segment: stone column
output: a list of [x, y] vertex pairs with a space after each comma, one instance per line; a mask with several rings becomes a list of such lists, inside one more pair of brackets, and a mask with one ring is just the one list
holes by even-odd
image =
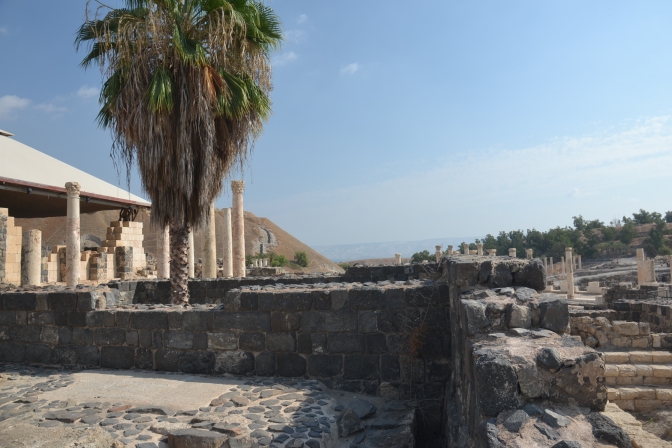
[[462, 248], [464, 256], [465, 255], [469, 255], [470, 251], [469, 248], [469, 244], [467, 243], [463, 243]]
[[262, 267], [268, 267], [268, 260], [269, 259], [266, 258], [262, 259]]
[[80, 246], [80, 185], [75, 182], [69, 182], [64, 185], [67, 191], [67, 208], [66, 231], [66, 282], [67, 286], [74, 287], [79, 283], [80, 277], [80, 261], [81, 257]]
[[454, 247], [452, 245], [448, 245], [447, 248], [447, 254], [449, 255], [453, 255]]
[[[575, 296], [575, 292], [574, 277], [573, 275], [574, 271], [572, 249], [570, 246], [565, 249], [566, 270], [567, 288], [567, 298], [572, 300]], [[565, 266], [565, 264], [562, 265]]]
[[514, 258], [518, 255], [516, 255], [517, 249], [515, 248], [509, 248], [509, 256]]
[[215, 208], [214, 203], [210, 205], [209, 219], [206, 228], [204, 251], [202, 270], [202, 278], [217, 278], [216, 240], [216, 233]]
[[566, 261], [565, 257], [561, 257], [561, 272], [562, 274], [566, 274]]
[[487, 249], [488, 255], [490, 256], [494, 256], [492, 257], [496, 256], [497, 252], [497, 249]]
[[188, 263], [189, 277], [194, 279], [195, 273], [195, 264], [194, 243], [193, 230], [190, 229], [189, 233], [189, 237], [188, 242], [189, 240], [188, 251]]
[[157, 233], [157, 277], [160, 279], [165, 279], [170, 278], [170, 245], [169, 226], [166, 226], [163, 231], [159, 230]]
[[548, 266], [547, 257], [543, 257], [542, 259], [544, 268], [544, 270], [548, 275]]
[[21, 286], [39, 286], [41, 283], [41, 266], [42, 268], [41, 245], [42, 236], [40, 230], [30, 230], [23, 232], [21, 258]]
[[528, 260], [533, 258], [533, 249], [525, 249], [526, 253], [526, 259], [528, 259]]
[[477, 243], [477, 255], [483, 256], [481, 255], [485, 254], [483, 252], [483, 243]]
[[582, 269], [582, 256], [580, 255], [576, 256], [578, 257], [578, 269]]
[[223, 211], [224, 228], [222, 233], [223, 247], [223, 276], [227, 278], [233, 277], [233, 264], [232, 241], [232, 231], [231, 208], [225, 208]]
[[553, 261], [553, 257], [549, 257], [550, 274], [554, 274], [554, 269], [555, 269]]
[[398, 253], [396, 255], [395, 253], [396, 265], [402, 265], [402, 255]]
[[245, 260], [244, 216], [243, 203], [244, 180], [235, 180], [231, 182], [231, 187], [233, 195], [232, 208], [232, 231], [233, 241], [232, 245], [233, 257], [233, 277], [246, 277]]
[[437, 264], [440, 260], [442, 255], [442, 246], [440, 245], [436, 245], [435, 247], [436, 251], [435, 253], [435, 257]]

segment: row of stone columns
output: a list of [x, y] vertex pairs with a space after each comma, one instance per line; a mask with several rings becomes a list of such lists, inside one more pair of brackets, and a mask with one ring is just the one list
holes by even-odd
[[[232, 208], [223, 209], [223, 215], [224, 227], [221, 235], [223, 254], [223, 277], [245, 277], [246, 273], [245, 258], [244, 217], [243, 203], [244, 181], [232, 181], [231, 186], [233, 194]], [[213, 203], [210, 207], [210, 217], [206, 227], [202, 274], [202, 278], [216, 278], [218, 269], [216, 256], [217, 240], [215, 208]], [[157, 264], [157, 277], [162, 278], [169, 278], [169, 232], [167, 227], [163, 232], [159, 233], [157, 244], [158, 259]], [[190, 233], [188, 258], [189, 262], [189, 276], [194, 278], [194, 250], [193, 233]]]

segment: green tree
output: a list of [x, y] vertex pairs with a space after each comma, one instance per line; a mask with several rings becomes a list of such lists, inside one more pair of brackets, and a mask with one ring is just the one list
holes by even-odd
[[672, 223], [672, 211], [667, 211], [664, 218], [665, 222], [670, 223]]
[[411, 262], [416, 263], [420, 263], [425, 260], [430, 261], [430, 262], [435, 261], [435, 256], [431, 254], [428, 250], [422, 250], [424, 251], [414, 253], [411, 257]]
[[637, 233], [635, 229], [632, 220], [623, 225], [620, 232], [620, 241], [626, 244], [630, 244], [636, 235]]
[[274, 257], [272, 257], [270, 261], [270, 265], [273, 267], [283, 267], [288, 265], [289, 264], [289, 260], [283, 255], [274, 255]]
[[602, 234], [604, 242], [605, 241], [612, 241], [616, 240], [617, 232], [616, 228], [614, 227], [606, 227], [602, 229]]
[[307, 255], [305, 251], [296, 251], [295, 253], [294, 260], [299, 266], [304, 267], [304, 268], [308, 266], [308, 259]]
[[87, 19], [77, 32], [76, 46], [87, 44], [89, 51], [81, 63], [85, 69], [94, 63], [99, 65], [104, 78], [100, 99], [99, 125], [110, 130], [113, 137], [113, 154], [129, 172], [137, 161], [143, 188], [152, 200], [151, 223], [159, 228], [170, 226], [171, 242], [171, 299], [173, 303], [189, 303], [187, 251], [189, 231], [207, 221], [210, 205], [221, 193], [224, 177], [229, 175], [232, 169], [243, 164], [254, 141], [260, 134], [264, 123], [270, 115], [271, 68], [270, 53], [283, 40], [279, 21], [272, 9], [255, 0], [126, 0], [124, 8], [99, 7], [91, 20], [87, 9]]

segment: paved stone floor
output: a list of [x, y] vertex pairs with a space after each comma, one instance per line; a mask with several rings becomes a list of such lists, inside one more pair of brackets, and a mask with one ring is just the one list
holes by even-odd
[[377, 397], [364, 397], [340, 391], [330, 391], [316, 380], [298, 379], [221, 377], [153, 372], [92, 370], [84, 371], [54, 370], [0, 364], [0, 447], [83, 446], [91, 447], [104, 446], [151, 448], [178, 446], [177, 438], [204, 437], [227, 439], [230, 447], [250, 447], [303, 448], [411, 446], [414, 411], [410, 405]]

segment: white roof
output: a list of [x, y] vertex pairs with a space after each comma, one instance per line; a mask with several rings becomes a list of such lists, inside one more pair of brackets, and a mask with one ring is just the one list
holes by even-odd
[[82, 197], [89, 194], [119, 199], [125, 201], [132, 201], [142, 205], [151, 206], [149, 202], [131, 193], [120, 187], [111, 184], [54, 158], [37, 150], [8, 137], [0, 136], [0, 178], [4, 178], [18, 181], [22, 183], [32, 183], [64, 189], [66, 182], [79, 182]]

